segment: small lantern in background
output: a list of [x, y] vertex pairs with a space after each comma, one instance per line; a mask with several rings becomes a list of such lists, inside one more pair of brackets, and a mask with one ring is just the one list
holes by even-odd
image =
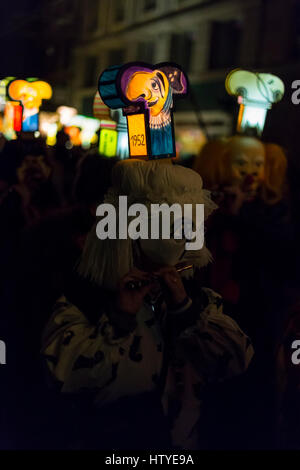
[[19, 125], [15, 125], [15, 131], [34, 132], [38, 131], [39, 127], [39, 110], [43, 99], [50, 99], [52, 95], [52, 87], [46, 82], [34, 79], [22, 80], [17, 79], [10, 82], [8, 86], [8, 94], [11, 100], [18, 102], [22, 105], [23, 110], [21, 130]]
[[8, 93], [8, 86], [11, 81], [15, 80], [15, 77], [6, 77], [0, 81], [0, 110], [5, 112], [4, 113], [2, 129], [2, 132], [7, 140], [13, 140], [17, 138], [16, 133], [14, 129], [21, 130], [22, 122], [22, 106], [17, 102], [10, 100]]
[[145, 63], [138, 62], [127, 64], [123, 66], [114, 66], [107, 69], [101, 74], [98, 87], [101, 97], [106, 105], [112, 109], [122, 108], [127, 120], [127, 124], [129, 140], [129, 149], [130, 157], [155, 159], [157, 158], [176, 157], [173, 116], [173, 95], [186, 95], [188, 88], [187, 77], [178, 65], [170, 63], [163, 63], [153, 66]]
[[128, 158], [129, 154], [128, 145], [127, 123], [126, 118], [123, 114], [121, 109], [116, 109], [112, 110], [104, 103], [99, 94], [99, 92], [97, 92], [94, 99], [93, 111], [96, 118], [100, 119], [99, 152], [103, 155], [110, 157], [116, 156], [122, 159]]
[[59, 120], [59, 116], [58, 113], [48, 112], [42, 112], [44, 111], [40, 112], [39, 121], [39, 129], [42, 135], [46, 137], [46, 144], [50, 146], [54, 146], [56, 143], [56, 137], [58, 129]]
[[250, 130], [254, 131], [259, 136], [262, 134], [268, 109], [271, 109], [273, 103], [279, 102], [282, 98], [284, 94], [284, 85], [281, 79], [274, 75], [266, 73], [256, 73], [239, 69], [230, 72], [226, 78], [225, 86], [228, 93], [232, 95], [237, 96], [237, 100], [240, 105], [237, 126], [238, 133], [245, 133]]
[[76, 114], [69, 120], [65, 126], [65, 131], [70, 137], [71, 141], [73, 145], [81, 145], [84, 149], [89, 149], [92, 143], [97, 143], [97, 137], [96, 133], [100, 126], [100, 120]]
[[69, 125], [68, 124], [72, 118], [74, 116], [78, 114], [77, 111], [77, 109], [72, 107], [66, 106], [59, 106], [56, 111], [58, 113], [59, 117], [59, 121], [62, 127], [63, 126]]

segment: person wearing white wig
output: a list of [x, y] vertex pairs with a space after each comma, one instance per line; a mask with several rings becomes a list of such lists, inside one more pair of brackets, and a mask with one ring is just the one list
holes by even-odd
[[[199, 250], [185, 250], [185, 239], [110, 239], [100, 240], [96, 235], [96, 224], [88, 235], [78, 269], [80, 275], [99, 287], [100, 304], [98, 315], [91, 321], [85, 313], [84, 307], [76, 305], [65, 297], [58, 300], [57, 308], [44, 331], [42, 352], [45, 357], [51, 375], [60, 385], [61, 393], [89, 392], [96, 408], [115, 407], [125, 399], [130, 398], [132, 403], [138, 403], [138, 397], [144, 394], [158, 393], [169, 427], [173, 447], [196, 449], [200, 446], [198, 430], [201, 426], [202, 392], [208, 384], [221, 382], [245, 372], [253, 355], [251, 343], [232, 318], [222, 314], [222, 298], [212, 290], [202, 287], [193, 277], [194, 269], [207, 265], [212, 259], [205, 246]], [[128, 205], [141, 202], [147, 207], [154, 203], [205, 205], [205, 219], [216, 207], [210, 198], [209, 192], [203, 189], [201, 176], [190, 169], [160, 161], [147, 162], [135, 160], [126, 160], [118, 163], [113, 169], [112, 186], [103, 201], [114, 205], [118, 214], [119, 196], [128, 196]], [[126, 427], [123, 422], [128, 448], [134, 448], [138, 445]], [[144, 406], [140, 434], [147, 428], [149, 414]], [[180, 274], [176, 268], [179, 264], [191, 267]], [[138, 282], [138, 287], [129, 290], [130, 284]], [[153, 448], [153, 444], [147, 441], [147, 445]]]

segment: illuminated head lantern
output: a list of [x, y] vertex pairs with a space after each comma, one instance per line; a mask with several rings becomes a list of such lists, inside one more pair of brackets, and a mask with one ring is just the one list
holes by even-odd
[[8, 94], [12, 100], [20, 102], [23, 107], [22, 131], [27, 132], [32, 132], [37, 131], [39, 127], [38, 118], [39, 109], [43, 99], [50, 99], [52, 95], [52, 89], [50, 85], [44, 81], [36, 80], [35, 81], [21, 80], [17, 79], [9, 83], [8, 90]]
[[99, 80], [99, 92], [105, 104], [112, 109], [122, 108], [124, 114], [127, 118], [127, 122], [129, 141], [129, 151], [131, 157], [141, 157], [151, 159], [176, 156], [173, 120], [173, 95], [187, 95], [188, 87], [187, 77], [178, 65], [170, 63], [163, 63], [153, 66], [143, 63], [130, 63], [123, 66], [110, 67], [103, 72]]
[[225, 83], [226, 89], [229, 94], [237, 96], [240, 107], [237, 126], [237, 131], [243, 133], [252, 128], [259, 137], [262, 133], [266, 118], [267, 110], [271, 108], [273, 103], [279, 102], [282, 98], [284, 94], [284, 85], [281, 79], [274, 75], [266, 73], [256, 73], [243, 70], [237, 69], [230, 72], [227, 77]]
[[129, 157], [128, 143], [127, 124], [126, 118], [123, 114], [121, 109], [112, 110], [105, 105], [100, 96], [98, 90], [94, 98], [93, 109], [94, 117], [100, 120], [99, 150], [100, 154], [109, 157], [113, 157], [118, 156], [121, 160]]

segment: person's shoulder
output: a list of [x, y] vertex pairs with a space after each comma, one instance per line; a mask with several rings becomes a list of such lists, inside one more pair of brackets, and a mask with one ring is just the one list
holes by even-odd
[[73, 318], [78, 318], [78, 317], [83, 315], [82, 313], [76, 305], [72, 303], [63, 295], [62, 296], [58, 298], [53, 307], [52, 311], [53, 313], [52, 318], [54, 319], [55, 323], [60, 323], [68, 322]]
[[222, 296], [210, 288], [201, 286], [197, 279], [193, 279], [188, 281], [187, 282], [187, 287], [188, 295], [192, 298], [193, 302], [198, 304], [201, 308], [203, 310], [214, 307], [218, 311], [222, 310], [223, 302]]

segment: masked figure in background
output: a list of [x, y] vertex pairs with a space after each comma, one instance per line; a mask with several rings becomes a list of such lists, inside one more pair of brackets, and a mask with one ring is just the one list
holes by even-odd
[[[289, 281], [292, 277], [294, 269], [292, 265], [294, 233], [289, 218], [289, 207], [283, 196], [287, 163], [284, 151], [277, 145], [264, 143], [253, 137], [235, 136], [228, 139], [207, 143], [195, 163], [195, 169], [201, 173], [205, 187], [212, 190], [220, 209], [210, 218], [206, 236], [207, 246], [211, 250], [214, 261], [200, 276], [202, 282], [221, 293], [224, 301], [224, 311], [233, 316], [253, 341], [256, 354], [252, 370], [254, 375], [245, 391], [249, 405], [248, 429], [253, 429], [249, 434], [254, 436], [253, 447], [274, 445], [275, 437], [272, 433], [275, 429], [274, 386], [274, 354], [276, 345], [281, 335], [286, 312], [294, 300], [290, 294]], [[257, 428], [261, 430], [261, 434], [257, 433]]]
[[[83, 302], [79, 305], [71, 291], [58, 301], [55, 312], [44, 333], [42, 350], [52, 377], [64, 394], [80, 394], [93, 401], [92, 421], [85, 425], [85, 429], [92, 429], [93, 438], [88, 445], [99, 448], [169, 448], [173, 447], [196, 448], [201, 446], [201, 415], [204, 394], [225, 380], [243, 373], [248, 367], [253, 351], [249, 340], [230, 317], [222, 314], [222, 298], [211, 290], [200, 286], [193, 278], [194, 269], [205, 266], [211, 259], [206, 247], [193, 251], [185, 251], [185, 239], [114, 239], [99, 240], [94, 227], [87, 239], [79, 269], [80, 273], [98, 286], [98, 298], [92, 315]], [[134, 203], [143, 203], [149, 208], [151, 203], [205, 204], [205, 218], [216, 208], [208, 192], [203, 190], [201, 177], [192, 170], [166, 163], [130, 160], [119, 162], [113, 169], [113, 186], [104, 200], [118, 209], [120, 195], [128, 195], [128, 206]], [[179, 263], [190, 267], [180, 275], [175, 268]], [[172, 444], [167, 438], [170, 432]], [[136, 288], [129, 289], [133, 282]]]
[[274, 297], [277, 287], [281, 290], [285, 272], [288, 268], [288, 248], [293, 240], [293, 234], [288, 219], [288, 208], [283, 196], [287, 162], [283, 150], [276, 144], [264, 144], [256, 138], [243, 136], [235, 136], [226, 140], [208, 143], [196, 161], [195, 169], [203, 175], [204, 186], [214, 191], [220, 209], [212, 219], [207, 235], [207, 243], [212, 252], [215, 262], [208, 270], [208, 284], [219, 291], [222, 295], [230, 312], [237, 312], [237, 317], [247, 332], [252, 338], [265, 343], [264, 332], [268, 329], [268, 337], [276, 341], [281, 327], [280, 313], [282, 306]]

